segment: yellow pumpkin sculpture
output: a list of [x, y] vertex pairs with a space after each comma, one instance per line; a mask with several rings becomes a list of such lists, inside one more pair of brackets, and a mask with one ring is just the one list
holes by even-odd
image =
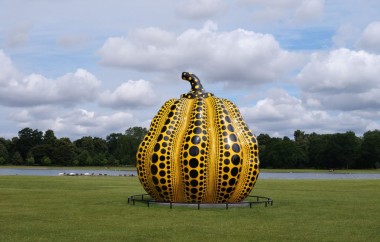
[[182, 79], [189, 81], [191, 85], [191, 92], [181, 95], [181, 99], [170, 99], [163, 105], [152, 121], [149, 131], [140, 145], [137, 155], [137, 171], [140, 181], [147, 193], [157, 201], [189, 203], [233, 203], [240, 202], [249, 195], [257, 179], [259, 172], [258, 147], [256, 139], [244, 121], [236, 105], [226, 99], [218, 98], [204, 90], [198, 78], [194, 74], [183, 72]]

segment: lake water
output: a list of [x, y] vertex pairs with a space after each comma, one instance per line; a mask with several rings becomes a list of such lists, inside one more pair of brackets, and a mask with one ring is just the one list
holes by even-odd
[[380, 179], [380, 174], [370, 173], [345, 173], [323, 172], [315, 172], [289, 173], [273, 173], [267, 172], [269, 173], [260, 173], [259, 178], [262, 179], [323, 179], [328, 180], [333, 179], [331, 180], [340, 179]]
[[[4, 168], [0, 168], [0, 175], [20, 175], [43, 176], [57, 176], [61, 173], [70, 174], [70, 173], [80, 175], [89, 174], [97, 176], [135, 176], [137, 175], [136, 171], [130, 171], [109, 169], [97, 170], [81, 170], [45, 169], [22, 169]], [[300, 173], [282, 172], [275, 173], [267, 172], [261, 172], [258, 179], [323, 179], [327, 180], [334, 179], [380, 179], [380, 173], [346, 173], [324, 172], [304, 172]]]

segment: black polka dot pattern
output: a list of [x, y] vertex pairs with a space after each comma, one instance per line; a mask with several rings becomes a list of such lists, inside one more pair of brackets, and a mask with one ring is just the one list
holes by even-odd
[[166, 102], [153, 119], [148, 133], [140, 145], [137, 155], [137, 168], [140, 181], [146, 191], [155, 199], [159, 201], [197, 203], [215, 203], [238, 202], [246, 198], [253, 188], [259, 174], [258, 145], [256, 139], [244, 121], [236, 105], [225, 99], [218, 98], [209, 93], [205, 92], [197, 77], [192, 74], [184, 72], [182, 77], [190, 82], [192, 86], [191, 92], [182, 95], [180, 99], [172, 99]]
[[203, 98], [197, 98], [193, 105], [188, 128], [183, 140], [181, 151], [181, 162], [186, 201], [193, 203], [203, 202], [207, 184], [207, 165], [208, 147], [209, 135], [207, 131], [207, 117], [206, 106]]
[[231, 202], [237, 202], [242, 200], [249, 195], [253, 188], [253, 187], [257, 180], [259, 173], [258, 147], [257, 141], [255, 137], [246, 124], [241, 115], [239, 110], [235, 104], [230, 101], [226, 99], [221, 99], [229, 111], [231, 115], [232, 120], [236, 123], [241, 127], [241, 131], [239, 137], [241, 145], [245, 150], [244, 155], [244, 161], [247, 161], [243, 165], [241, 174], [242, 178], [238, 184], [237, 191], [231, 199]]
[[154, 140], [158, 135], [160, 128], [160, 124], [165, 117], [169, 113], [168, 108], [172, 106], [176, 99], [170, 99], [163, 105], [152, 121], [147, 135], [145, 136], [138, 149], [138, 152], [136, 156], [137, 160], [136, 166], [138, 175], [140, 181], [147, 193], [151, 195], [155, 200], [162, 200], [159, 194], [154, 188], [154, 183], [151, 182], [150, 172], [151, 168], [151, 159], [154, 160], [159, 157], [153, 156], [149, 157], [149, 151], [154, 144]]
[[175, 201], [175, 189], [178, 185], [177, 184], [175, 173], [180, 172], [174, 161], [176, 160], [173, 152], [179, 141], [180, 144], [183, 140], [178, 140], [178, 131], [183, 129], [182, 126], [184, 124], [183, 119], [179, 118], [180, 114], [185, 112], [186, 108], [188, 108], [188, 100], [184, 99], [180, 99], [172, 104], [165, 120], [163, 118], [160, 128], [159, 134], [156, 139], [153, 147], [153, 151], [150, 153], [151, 157], [151, 161], [150, 170], [155, 190], [158, 191], [163, 201]]
[[231, 120], [230, 115], [221, 99], [213, 98], [213, 102], [211, 104], [213, 105], [214, 115], [213, 119], [216, 132], [215, 135], [215, 141], [217, 145], [216, 156], [217, 160], [216, 172], [216, 203], [223, 203], [229, 201], [232, 195], [235, 191], [236, 184], [240, 177], [240, 171], [242, 168], [242, 159], [243, 155], [239, 140], [235, 132], [235, 127]]

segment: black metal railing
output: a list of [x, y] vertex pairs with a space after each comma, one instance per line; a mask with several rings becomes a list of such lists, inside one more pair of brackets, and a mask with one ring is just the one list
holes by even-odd
[[207, 207], [224, 207], [227, 209], [230, 207], [244, 206], [244, 205], [248, 206], [252, 209], [252, 205], [264, 204], [265, 207], [269, 206], [267, 205], [273, 206], [273, 201], [271, 198], [260, 196], [247, 196], [246, 200], [242, 201], [238, 203], [187, 203], [167, 202], [157, 201], [153, 199], [150, 195], [146, 194], [136, 194], [138, 195], [133, 195], [128, 197], [128, 204], [133, 204], [134, 206], [136, 202], [148, 204], [147, 205], [149, 208], [151, 204], [154, 204], [169, 205], [170, 209], [172, 209], [173, 205], [186, 206], [196, 206], [198, 210], [202, 207], [200, 206]]

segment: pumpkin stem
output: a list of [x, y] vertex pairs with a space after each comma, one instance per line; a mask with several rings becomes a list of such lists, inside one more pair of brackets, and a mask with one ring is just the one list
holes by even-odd
[[183, 72], [182, 75], [182, 79], [190, 82], [191, 86], [191, 90], [190, 92], [186, 94], [182, 94], [181, 97], [192, 99], [200, 97], [206, 98], [214, 95], [211, 93], [205, 92], [205, 91], [198, 77], [195, 75], [191, 73], [187, 72]]
[[187, 72], [183, 72], [182, 75], [182, 79], [185, 80], [189, 81], [191, 85], [191, 92], [195, 94], [203, 94], [205, 91], [198, 77], [195, 75], [191, 73]]

